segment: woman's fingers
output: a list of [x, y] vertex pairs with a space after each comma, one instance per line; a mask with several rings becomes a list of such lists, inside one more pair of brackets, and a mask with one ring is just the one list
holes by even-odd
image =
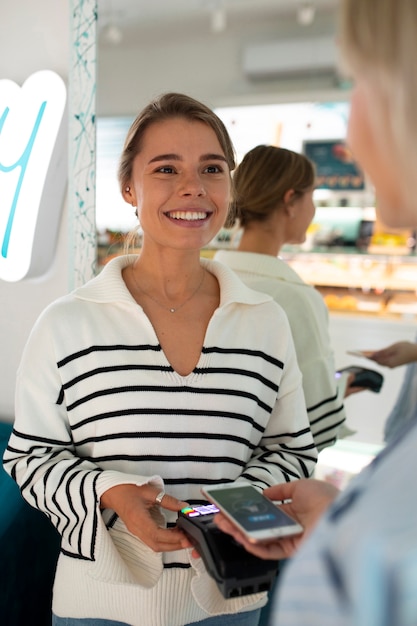
[[160, 492], [157, 496], [160, 496], [155, 500], [155, 504], [159, 504], [162, 508], [173, 511], [178, 511], [190, 505], [187, 502], [179, 500], [173, 496], [164, 492]]

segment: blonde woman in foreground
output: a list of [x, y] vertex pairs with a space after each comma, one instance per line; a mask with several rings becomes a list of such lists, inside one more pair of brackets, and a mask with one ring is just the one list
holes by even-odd
[[[275, 597], [270, 624], [276, 626], [411, 626], [417, 624], [417, 501], [414, 490], [414, 482], [417, 471], [417, 423], [415, 418], [339, 496], [333, 486], [314, 480], [302, 480], [270, 488], [264, 493], [274, 500], [293, 499], [284, 508], [305, 526], [305, 536], [256, 549], [246, 544], [247, 549], [265, 558], [282, 558], [294, 555], [283, 571]], [[355, 80], [351, 101], [348, 142], [357, 160], [368, 174], [376, 188], [378, 217], [389, 226], [417, 228], [417, 209], [415, 183], [417, 168], [417, 77], [415, 61], [417, 57], [417, 0], [342, 0], [340, 29], [338, 40], [347, 68]], [[224, 519], [218, 519], [222, 529], [234, 532]]]

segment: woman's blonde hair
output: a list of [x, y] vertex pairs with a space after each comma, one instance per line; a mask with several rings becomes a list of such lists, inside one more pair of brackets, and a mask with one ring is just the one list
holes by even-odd
[[232, 227], [238, 222], [241, 227], [245, 228], [250, 222], [259, 221], [264, 221], [276, 210], [284, 204], [284, 197], [287, 191], [294, 190], [293, 198], [296, 199], [313, 188], [315, 180], [315, 168], [309, 159], [303, 155], [286, 149], [268, 145], [259, 145], [248, 152], [236, 170], [233, 178], [234, 190], [234, 200], [225, 227]]
[[393, 150], [392, 157], [399, 165], [404, 173], [404, 182], [409, 192], [411, 201], [415, 203], [415, 192], [414, 187], [417, 167], [417, 0], [343, 0], [341, 4], [338, 40], [344, 65], [354, 78], [364, 78], [369, 81], [377, 95], [375, 99], [373, 121], [377, 130], [384, 129], [380, 134], [382, 150]]

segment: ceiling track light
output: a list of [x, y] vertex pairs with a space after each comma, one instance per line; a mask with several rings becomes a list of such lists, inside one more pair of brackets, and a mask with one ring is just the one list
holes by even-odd
[[120, 27], [110, 21], [103, 29], [102, 32], [102, 36], [106, 42], [112, 45], [118, 45], [122, 42], [123, 38], [123, 33]]
[[210, 23], [211, 31], [217, 34], [225, 31], [227, 23], [226, 12], [224, 7], [221, 3], [220, 5], [214, 5], [211, 11]]
[[316, 5], [312, 2], [304, 2], [299, 5], [297, 12], [297, 21], [300, 25], [305, 26], [311, 25], [314, 21], [316, 12]]

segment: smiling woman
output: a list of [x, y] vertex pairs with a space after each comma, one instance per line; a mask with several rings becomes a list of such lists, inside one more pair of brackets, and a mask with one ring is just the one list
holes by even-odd
[[[143, 239], [143, 246], [159, 244], [177, 249], [182, 246], [184, 252], [191, 251], [194, 257], [195, 252], [211, 241], [226, 219], [231, 189], [230, 170], [216, 135], [205, 123], [178, 118], [162, 121], [152, 126], [152, 133], [146, 132], [142, 142], [142, 148], [133, 160], [129, 184], [122, 181], [123, 195], [126, 201], [137, 207], [137, 213], [144, 234]], [[163, 154], [157, 153], [162, 142], [173, 150]], [[210, 152], [202, 153], [202, 147], [210, 147]], [[142, 275], [141, 280], [147, 278]]]
[[[203, 104], [181, 94], [167, 94], [150, 103], [132, 124], [122, 153], [119, 170], [120, 191], [126, 201], [136, 207], [142, 230], [141, 255], [126, 254], [110, 261], [96, 278], [50, 306], [39, 319], [25, 349], [18, 376], [15, 430], [5, 455], [5, 467], [21, 486], [24, 497], [53, 521], [61, 536], [61, 553], [56, 572], [53, 600], [54, 624], [100, 625], [163, 626], [242, 624], [256, 626], [267, 595], [263, 593], [225, 600], [200, 560], [192, 557], [189, 540], [176, 525], [178, 511], [188, 503], [202, 504], [201, 487], [236, 480], [259, 488], [312, 475], [317, 456], [309, 426], [295, 352], [287, 318], [271, 297], [247, 288], [230, 269], [217, 262], [200, 259], [200, 249], [211, 240], [226, 220], [231, 194], [231, 171], [234, 167], [234, 148], [220, 119]], [[67, 332], [76, 322], [77, 332]]]

